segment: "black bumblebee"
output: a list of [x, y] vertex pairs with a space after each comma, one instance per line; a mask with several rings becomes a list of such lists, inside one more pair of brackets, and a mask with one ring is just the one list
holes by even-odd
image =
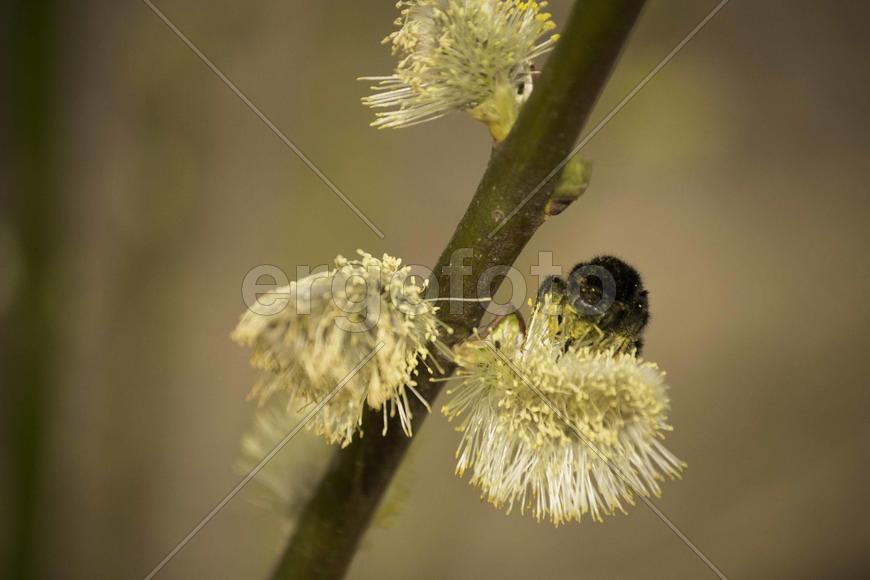
[[543, 304], [547, 295], [550, 303], [562, 307], [555, 318], [556, 332], [561, 333], [566, 340], [566, 349], [581, 335], [587, 337], [590, 324], [598, 328], [602, 339], [622, 350], [632, 350], [639, 354], [643, 345], [642, 334], [649, 320], [648, 294], [637, 271], [620, 259], [612, 256], [598, 256], [587, 262], [578, 263], [565, 279], [552, 275], [543, 281], [538, 291], [537, 301]]

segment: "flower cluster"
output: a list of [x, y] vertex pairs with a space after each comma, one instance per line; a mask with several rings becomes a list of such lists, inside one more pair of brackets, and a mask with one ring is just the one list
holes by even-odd
[[271, 303], [268, 311], [248, 309], [231, 336], [235, 341], [253, 349], [251, 364], [264, 372], [251, 394], [264, 400], [277, 392], [289, 392], [289, 405], [300, 412], [323, 403], [323, 407], [305, 426], [329, 441], [347, 446], [359, 429], [365, 407], [384, 412], [384, 430], [389, 416], [399, 415], [403, 430], [410, 436], [412, 416], [408, 391], [425, 402], [414, 388], [413, 374], [419, 360], [431, 360], [430, 346], [446, 350], [438, 339], [442, 324], [436, 318], [436, 308], [421, 298], [424, 288], [412, 282], [409, 267], [401, 267], [401, 261], [385, 254], [381, 260], [361, 251], [359, 261], [336, 257], [334, 270], [306, 277], [265, 295], [262, 304]]
[[660, 494], [659, 482], [666, 476], [676, 479], [685, 465], [661, 444], [662, 435], [671, 429], [667, 422], [669, 403], [663, 374], [655, 364], [639, 360], [633, 351], [621, 350], [608, 339], [608, 334], [587, 322], [583, 339], [567, 347], [554, 316], [547, 313], [552, 306], [548, 296], [533, 311], [527, 331], [523, 331], [516, 319], [506, 318], [488, 337], [463, 344], [456, 353], [461, 383], [443, 412], [452, 419], [462, 417], [457, 473], [472, 472], [470, 483], [480, 488], [483, 496], [497, 507], [531, 512], [537, 519], [548, 518], [556, 525], [588, 515], [597, 521], [633, 502], [635, 493], [645, 496]]
[[[437, 319], [437, 308], [422, 297], [427, 285], [412, 282], [411, 269], [387, 254], [379, 259], [361, 251], [359, 259], [335, 258], [334, 267], [263, 295], [256, 308], [244, 312], [231, 338], [252, 349], [251, 364], [262, 372], [250, 395], [265, 403], [243, 445], [242, 467], [260, 469], [261, 502], [291, 522], [300, 494], [284, 484], [279, 463], [273, 471], [265, 465], [296, 415], [308, 430], [343, 448], [362, 435], [363, 416], [367, 409], [382, 413], [384, 434], [391, 417], [397, 417], [404, 434], [412, 436], [412, 396], [429, 409], [414, 380], [420, 366], [437, 365], [435, 353], [455, 361], [457, 383], [443, 412], [462, 434], [457, 453], [457, 473], [471, 472], [470, 480], [492, 504], [510, 513], [514, 507], [557, 525], [587, 517], [599, 522], [642, 497], [658, 496], [665, 478], [679, 478], [686, 465], [664, 446], [670, 403], [664, 374], [655, 364], [639, 358], [649, 314], [648, 295], [636, 270], [613, 256], [600, 256], [576, 265], [566, 278], [551, 276], [541, 286], [527, 326], [518, 314], [509, 315], [450, 350], [438, 337], [451, 330]], [[559, 37], [543, 0], [399, 0], [398, 29], [385, 39], [399, 61], [393, 75], [362, 78], [377, 83], [363, 103], [377, 110], [374, 127], [408, 127], [460, 110], [485, 123], [496, 141], [505, 139], [532, 89], [533, 60], [551, 49]], [[552, 216], [581, 194], [588, 178], [588, 164], [580, 161], [568, 167], [547, 210]], [[454, 296], [440, 300], [476, 301]]]
[[495, 140], [503, 140], [516, 117], [517, 109], [531, 93], [533, 59], [550, 50], [558, 38], [557, 34], [547, 34], [555, 28], [549, 13], [542, 11], [547, 2], [512, 0], [401, 0], [397, 5], [401, 13], [396, 23], [400, 28], [385, 39], [399, 61], [393, 75], [361, 78], [377, 82], [374, 94], [362, 100], [368, 107], [392, 109], [377, 113], [376, 127], [404, 127], [438, 118], [453, 110], [465, 111], [487, 124]]

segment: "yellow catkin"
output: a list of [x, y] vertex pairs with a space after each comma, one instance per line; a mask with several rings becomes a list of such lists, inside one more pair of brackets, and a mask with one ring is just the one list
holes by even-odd
[[457, 473], [471, 472], [470, 484], [479, 487], [485, 499], [509, 512], [515, 507], [558, 525], [587, 515], [597, 521], [633, 503], [635, 495], [658, 495], [664, 477], [677, 478], [685, 465], [660, 443], [664, 434], [671, 429], [667, 422], [669, 403], [663, 374], [656, 365], [610, 345], [605, 334], [590, 327], [581, 340], [567, 347], [542, 306], [535, 308], [525, 335], [516, 324], [505, 323], [484, 340], [469, 341], [456, 351], [460, 384], [451, 391], [452, 398], [443, 410], [448, 417], [460, 420], [461, 441], [457, 454]]
[[377, 112], [373, 125], [380, 128], [409, 126], [438, 118], [454, 110], [465, 111], [487, 124], [496, 140], [503, 139], [513, 123], [518, 109], [529, 95], [532, 84], [533, 60], [551, 49], [559, 35], [547, 34], [556, 27], [550, 14], [542, 11], [547, 2], [504, 0], [410, 0], [398, 2], [400, 16], [396, 22], [399, 28], [385, 39], [399, 60], [393, 75], [362, 78], [376, 82], [373, 95], [364, 98], [363, 103], [372, 108], [386, 110]]
[[[288, 404], [300, 414], [314, 407], [350, 375], [345, 384], [305, 426], [331, 442], [346, 446], [359, 431], [362, 414], [366, 407], [383, 412], [385, 429], [388, 416], [398, 415], [402, 429], [410, 436], [412, 418], [408, 396], [418, 396], [413, 378], [418, 362], [429, 360], [432, 346], [446, 351], [438, 338], [443, 327], [436, 317], [436, 308], [421, 298], [424, 288], [410, 282], [410, 268], [401, 266], [401, 261], [388, 255], [379, 259], [360, 251], [360, 259], [335, 258], [335, 268], [322, 275], [315, 275], [296, 281], [265, 296], [264, 304], [278, 296], [286, 299], [273, 301], [275, 312], [246, 311], [231, 336], [237, 343], [252, 348], [251, 364], [263, 372], [251, 395], [263, 401], [280, 392], [289, 394]], [[355, 372], [352, 371], [373, 352], [371, 359]]]

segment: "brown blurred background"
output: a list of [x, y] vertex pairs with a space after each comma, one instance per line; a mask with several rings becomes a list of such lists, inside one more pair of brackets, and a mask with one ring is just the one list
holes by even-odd
[[[469, 200], [488, 158], [489, 138], [483, 127], [459, 115], [403, 131], [375, 131], [359, 99], [367, 89], [355, 76], [388, 73], [393, 61], [378, 41], [392, 29], [393, 1], [252, 2], [165, 0], [158, 5], [386, 234], [381, 241], [141, 2], [22, 3], [5, 7], [2, 198], [0, 221], [0, 319], [4, 322], [3, 437], [3, 527], [0, 538], [7, 556], [21, 548], [21, 526], [33, 521], [35, 576], [47, 578], [142, 578], [240, 478], [232, 468], [254, 407], [243, 399], [254, 378], [246, 354], [227, 339], [242, 308], [240, 281], [253, 265], [323, 264], [339, 253], [388, 251], [412, 263], [433, 264]], [[539, 251], [551, 251], [565, 267], [598, 253], [616, 253], [642, 270], [650, 290], [653, 316], [645, 354], [667, 369], [673, 391], [671, 450], [690, 464], [683, 480], [666, 484], [659, 506], [732, 578], [858, 578], [870, 573], [868, 487], [870, 302], [868, 198], [870, 9], [861, 3], [777, 2], [731, 2], [583, 151], [596, 165], [588, 194], [538, 232], [517, 265], [527, 274]], [[653, 513], [639, 505], [623, 516], [557, 528], [495, 511], [452, 471], [457, 435], [441, 417], [432, 417], [420, 434], [405, 472], [411, 492], [393, 526], [368, 533], [349, 578], [712, 578], [712, 573]], [[265, 578], [285, 537], [281, 523], [251, 508], [243, 491], [162, 570], [158, 578]], [[648, 6], [592, 119], [602, 118], [713, 6], [713, 2], [666, 1]], [[553, 0], [552, 11], [563, 21], [570, 1]], [[19, 340], [38, 347], [16, 351]]]

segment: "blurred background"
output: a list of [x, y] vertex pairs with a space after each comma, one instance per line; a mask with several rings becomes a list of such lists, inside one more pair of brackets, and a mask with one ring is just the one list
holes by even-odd
[[[244, 352], [227, 338], [243, 308], [240, 282], [253, 266], [274, 263], [293, 277], [296, 265], [317, 265], [360, 248], [432, 266], [462, 214], [488, 159], [489, 137], [484, 127], [461, 115], [400, 131], [375, 131], [359, 99], [368, 89], [356, 76], [389, 73], [393, 61], [379, 40], [393, 28], [394, 0], [159, 2], [168, 17], [385, 232], [378, 239], [143, 2], [38, 2], [4, 4], [0, 213], [0, 323], [2, 327], [2, 453], [0, 549], [10, 578], [143, 578], [240, 478], [233, 466], [255, 408], [244, 398], [255, 377]], [[616, 254], [638, 267], [647, 280], [653, 313], [645, 355], [668, 371], [673, 402], [670, 448], [690, 465], [683, 480], [666, 484], [658, 505], [731, 578], [856, 578], [870, 573], [867, 440], [870, 435], [867, 353], [870, 343], [868, 188], [870, 9], [862, 3], [780, 2], [732, 2], [583, 149], [594, 162], [593, 184], [583, 198], [539, 230], [517, 264], [526, 275], [543, 250], [566, 267], [600, 253]], [[438, 415], [423, 427], [401, 477], [408, 488], [402, 509], [387, 527], [371, 529], [350, 570], [349, 578], [711, 578], [713, 573], [652, 513], [641, 505], [600, 525], [589, 521], [559, 528], [495, 511], [452, 471], [458, 434]], [[266, 578], [288, 532], [281, 521], [251, 506], [246, 488], [161, 571], [157, 578]], [[601, 119], [715, 4], [669, 0], [649, 4], [592, 118]], [[329, 453], [329, 449], [300, 435], [281, 453]], [[557, 21], [563, 21], [571, 1], [552, 1]], [[297, 477], [309, 476], [309, 463], [300, 459]]]

